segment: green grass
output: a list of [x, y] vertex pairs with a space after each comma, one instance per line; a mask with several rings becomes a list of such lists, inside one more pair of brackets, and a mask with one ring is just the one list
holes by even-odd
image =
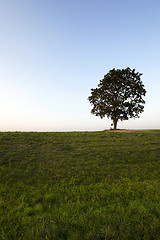
[[11, 133], [0, 133], [0, 239], [9, 240], [31, 240], [35, 239], [76, 240], [98, 240], [113, 239], [117, 240], [134, 239], [156, 240], [160, 239], [160, 130], [153, 130], [151, 131], [119, 132], [106, 131], [100, 132], [45, 133], [21, 133], [17, 132]]

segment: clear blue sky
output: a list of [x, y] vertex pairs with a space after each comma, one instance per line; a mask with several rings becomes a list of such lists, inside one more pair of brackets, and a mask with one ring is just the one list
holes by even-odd
[[90, 89], [96, 87], [99, 82], [108, 71], [113, 68], [134, 68], [139, 72], [143, 73], [142, 79], [147, 91], [146, 102], [144, 112], [139, 119], [126, 121], [117, 123], [119, 128], [128, 128], [132, 129], [149, 128], [160, 128], [160, 0], [111, 0], [48, 0], [44, 1], [40, 0], [0, 0], [0, 131], [12, 130], [27, 131], [44, 131], [101, 130], [110, 128], [111, 121], [106, 118], [102, 119], [91, 114], [91, 106], [87, 99], [90, 94]]

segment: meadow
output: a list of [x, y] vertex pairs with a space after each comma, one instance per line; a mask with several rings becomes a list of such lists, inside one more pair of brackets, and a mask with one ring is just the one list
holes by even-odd
[[56, 132], [52, 133], [28, 132], [0, 132], [0, 240], [36, 240], [45, 239], [53, 240], [105, 240], [113, 239], [118, 240], [133, 239], [156, 240], [160, 239], [160, 130], [149, 130], [145, 131], [121, 132], [108, 131], [94, 132]]

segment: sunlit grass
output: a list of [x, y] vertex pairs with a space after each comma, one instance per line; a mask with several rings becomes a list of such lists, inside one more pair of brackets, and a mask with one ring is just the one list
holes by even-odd
[[156, 130], [154, 131], [116, 132], [88, 132], [56, 133], [0, 133], [0, 227], [0, 239], [28, 239], [92, 239], [102, 240], [107, 239], [160, 239], [160, 144], [160, 131]]

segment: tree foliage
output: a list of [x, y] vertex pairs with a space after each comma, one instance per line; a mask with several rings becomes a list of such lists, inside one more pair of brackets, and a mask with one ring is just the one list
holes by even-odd
[[142, 73], [136, 72], [135, 73], [135, 69], [131, 70], [130, 68], [122, 69], [116, 69], [114, 68], [108, 72], [100, 82], [97, 88], [91, 90], [91, 96], [87, 97], [93, 107], [91, 113], [102, 118], [106, 116], [112, 120], [114, 125], [114, 129], [116, 129], [118, 120], [127, 120], [130, 118], [135, 118], [139, 117], [139, 113], [142, 113], [144, 110], [144, 106], [145, 102], [143, 97], [147, 93], [141, 80]]

